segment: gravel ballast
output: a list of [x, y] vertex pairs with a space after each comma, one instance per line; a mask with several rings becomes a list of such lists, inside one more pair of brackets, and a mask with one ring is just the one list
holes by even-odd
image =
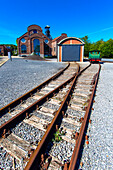
[[37, 86], [41, 83], [49, 78], [58, 72], [58, 71], [66, 66], [66, 64], [62, 63], [39, 61], [26, 60], [17, 58], [16, 58], [11, 61], [9, 59], [6, 64], [1, 67], [0, 68], [0, 108], [4, 106], [25, 93]]
[[112, 96], [113, 88], [113, 64], [107, 63], [105, 64], [103, 64], [102, 67], [100, 74], [100, 78], [98, 84], [96, 93], [95, 102], [93, 105], [94, 110], [92, 111], [91, 116], [92, 123], [91, 124], [90, 123], [87, 132], [88, 137], [89, 135], [89, 142], [88, 146], [85, 142], [84, 152], [83, 150], [81, 161], [81, 165], [83, 165], [82, 167], [78, 167], [81, 169], [86, 170], [112, 170], [113, 168], [113, 94]]
[[[92, 120], [91, 124], [89, 124], [87, 132], [87, 134], [89, 137], [88, 141], [90, 142], [87, 146], [85, 141], [84, 149], [82, 155], [81, 162], [80, 160], [82, 166], [78, 167], [81, 169], [86, 170], [98, 170], [96, 169], [103, 170], [103, 169], [112, 170], [113, 168], [113, 94], [112, 96], [113, 88], [113, 64], [108, 63], [104, 63], [102, 67], [100, 74], [100, 78], [98, 84], [96, 93], [95, 102], [93, 105], [94, 110], [92, 111], [90, 119]], [[13, 59], [13, 61], [7, 61], [7, 63], [0, 68], [0, 108], [9, 103], [23, 94], [27, 92], [41, 83], [46, 80], [66, 65], [62, 63], [56, 63], [41, 61], [37, 61], [18, 59]], [[10, 158], [9, 163], [11, 162], [12, 164], [12, 159]], [[6, 151], [1, 151], [6, 155]], [[4, 158], [5, 160], [5, 155]]]

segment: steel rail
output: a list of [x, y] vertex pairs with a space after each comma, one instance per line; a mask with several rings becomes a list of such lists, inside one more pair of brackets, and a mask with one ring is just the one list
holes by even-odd
[[6, 122], [4, 123], [0, 126], [0, 135], [3, 135], [5, 131], [6, 134], [11, 128], [15, 127], [15, 125], [21, 121], [27, 116], [30, 115], [28, 114], [34, 111], [32, 110], [35, 110], [46, 101], [50, 98], [54, 96], [54, 94], [59, 92], [60, 88], [61, 89], [66, 85], [73, 80], [76, 74], [76, 72], [72, 77], [67, 80], [56, 88], [47, 94], [45, 95], [41, 98], [35, 102], [31, 105], [26, 108], [16, 115], [10, 119]]
[[99, 69], [96, 77], [95, 82], [91, 96], [89, 101], [88, 106], [86, 110], [86, 111], [83, 122], [81, 126], [79, 135], [77, 140], [76, 143], [73, 153], [73, 155], [72, 155], [69, 167], [69, 170], [75, 170], [77, 168], [78, 164], [77, 164], [80, 152], [80, 151], [82, 144], [83, 141], [85, 136], [85, 133], [88, 122], [91, 110], [93, 102], [93, 101], [95, 94], [98, 81], [101, 68], [101, 66], [99, 63]]
[[39, 168], [40, 164], [41, 154], [44, 154], [44, 152], [46, 149], [48, 142], [52, 139], [53, 135], [53, 134], [58, 127], [58, 120], [62, 119], [64, 115], [64, 113], [68, 105], [70, 98], [71, 100], [71, 95], [73, 92], [77, 79], [81, 74], [84, 71], [92, 64], [90, 64], [81, 71], [77, 72], [79, 73], [74, 77], [72, 84], [67, 93], [61, 105], [55, 115], [51, 123], [48, 127], [47, 130], [44, 135], [42, 139], [34, 152], [30, 158], [28, 163], [25, 168], [25, 170], [33, 170], [31, 169], [36, 170], [41, 168]]
[[24, 100], [25, 100], [29, 97], [34, 93], [38, 91], [36, 90], [40, 90], [40, 89], [51, 81], [55, 79], [63, 73], [70, 65], [70, 63], [68, 63], [68, 65], [57, 73], [51, 77], [47, 80], [42, 83], [28, 92], [16, 99], [11, 102], [5, 106], [0, 109], [0, 116], [4, 115], [6, 111], [6, 110], [10, 110], [19, 104]]

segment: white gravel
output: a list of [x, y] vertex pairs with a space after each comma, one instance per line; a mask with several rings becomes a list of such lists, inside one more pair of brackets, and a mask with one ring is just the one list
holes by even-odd
[[11, 61], [9, 60], [1, 67], [0, 68], [0, 108], [4, 106], [9, 103], [15, 99], [19, 97], [33, 88], [37, 86], [41, 83], [49, 78], [54, 74], [60, 70], [60, 69], [65, 67], [67, 65], [63, 63], [49, 62], [41, 61], [37, 61], [27, 60], [16, 58]]
[[98, 83], [96, 95], [97, 95], [95, 98], [95, 102], [93, 105], [94, 110], [92, 111], [91, 116], [92, 123], [90, 124], [88, 128], [87, 133], [89, 136], [89, 145], [87, 145], [85, 144], [84, 150], [82, 156], [81, 162], [83, 162], [83, 167], [78, 167], [84, 170], [113, 170], [113, 64], [107, 63], [105, 64], [103, 64], [102, 67], [100, 74], [100, 78]]

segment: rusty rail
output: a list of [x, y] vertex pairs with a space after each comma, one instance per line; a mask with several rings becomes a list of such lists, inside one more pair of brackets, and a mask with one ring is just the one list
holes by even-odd
[[90, 114], [93, 102], [94, 97], [96, 90], [97, 85], [99, 77], [99, 74], [101, 69], [101, 65], [99, 65], [99, 70], [97, 74], [97, 76], [95, 80], [95, 82], [92, 93], [90, 99], [86, 112], [84, 118], [82, 125], [80, 129], [79, 137], [78, 138], [76, 142], [75, 149], [74, 147], [73, 155], [72, 155], [69, 167], [69, 170], [74, 170], [76, 169], [78, 165], [77, 162], [79, 157], [81, 145], [82, 145], [82, 142], [84, 139], [85, 134], [84, 133], [86, 129], [88, 122], [88, 121]]
[[0, 109], [0, 116], [4, 115], [7, 110], [10, 110], [19, 104], [24, 100], [25, 100], [29, 97], [34, 93], [38, 91], [36, 90], [39, 90], [51, 81], [55, 79], [63, 73], [70, 65], [70, 63], [68, 63], [68, 65], [57, 73], [50, 78], [39, 85], [23, 95], [18, 98], [5, 106]]
[[73, 80], [72, 84], [68, 91], [67, 95], [65, 96], [64, 100], [61, 105], [57, 112], [56, 113], [51, 123], [48, 127], [47, 130], [44, 135], [41, 141], [34, 152], [30, 158], [30, 159], [26, 167], [25, 166], [25, 170], [33, 170], [31, 169], [35, 170], [40, 169], [39, 166], [40, 166], [41, 154], [44, 154], [45, 151], [47, 146], [48, 142], [52, 140], [53, 134], [58, 127], [58, 123], [57, 125], [58, 120], [63, 118], [66, 108], [68, 105], [70, 98], [71, 100], [71, 95], [74, 89], [78, 76], [90, 66], [91, 64], [89, 65], [83, 69], [81, 70], [83, 71], [78, 72], [78, 73]]
[[76, 72], [73, 76], [63, 83], [53, 90], [47, 94], [45, 95], [41, 98], [25, 109], [23, 110], [15, 116], [13, 117], [9, 120], [0, 126], [0, 135], [3, 135], [4, 134], [4, 130], [6, 134], [11, 128], [15, 127], [15, 125], [21, 121], [32, 112], [34, 111], [32, 110], [35, 110], [46, 101], [50, 98], [54, 96], [54, 94], [59, 92], [60, 88], [61, 89], [67, 84], [73, 80], [76, 74]]

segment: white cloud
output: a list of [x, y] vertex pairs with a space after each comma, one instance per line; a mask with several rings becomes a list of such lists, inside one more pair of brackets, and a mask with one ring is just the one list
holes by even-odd
[[101, 30], [90, 33], [86, 34], [89, 35], [101, 32], [106, 31], [112, 29], [113, 29], [113, 27], [107, 27], [109, 28], [101, 29]]

